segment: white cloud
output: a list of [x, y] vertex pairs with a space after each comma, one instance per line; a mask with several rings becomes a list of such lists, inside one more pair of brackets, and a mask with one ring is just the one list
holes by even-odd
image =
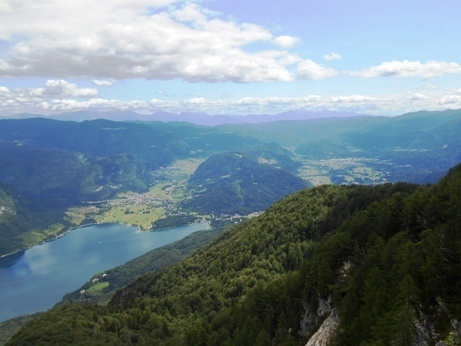
[[455, 62], [435, 61], [429, 61], [425, 63], [422, 63], [418, 61], [411, 61], [406, 60], [402, 61], [393, 61], [385, 62], [378, 66], [376, 66], [360, 71], [351, 72], [348, 74], [365, 78], [380, 77], [418, 77], [423, 79], [427, 79], [445, 74], [461, 73], [461, 65]]
[[247, 45], [253, 43], [275, 42], [284, 48], [294, 44], [297, 39], [290, 36], [281, 36], [274, 38], [271, 32], [261, 26], [222, 19], [217, 14], [191, 3], [181, 5], [172, 0], [118, 0], [114, 1], [104, 0], [95, 2], [88, 0], [51, 0], [31, 3], [26, 0], [3, 0], [5, 9], [0, 11], [0, 39], [5, 41], [8, 47], [0, 57], [0, 77], [37, 76], [59, 78], [83, 77], [97, 80], [135, 78], [157, 79], [161, 80], [178, 79], [194, 82], [246, 82], [291, 81], [293, 77], [287, 66], [298, 57], [282, 50], [267, 50], [249, 51]]
[[0, 87], [0, 115], [10, 115], [20, 113], [36, 113], [47, 114], [78, 110], [102, 110], [113, 109], [132, 110], [147, 114], [156, 111], [164, 111], [179, 113], [183, 111], [198, 112], [213, 114], [272, 114], [301, 109], [306, 109], [314, 111], [323, 110], [353, 111], [357, 113], [382, 115], [391, 114], [400, 114], [411, 111], [426, 110], [442, 110], [448, 108], [461, 108], [461, 89], [453, 89], [442, 91], [432, 91], [424, 89], [410, 93], [403, 93], [399, 92], [393, 95], [354, 94], [350, 95], [344, 94], [335, 96], [312, 94], [296, 97], [259, 97], [251, 96], [232, 99], [229, 94], [225, 99], [209, 99], [204, 95], [175, 99], [173, 95], [157, 96], [148, 102], [137, 100], [124, 101], [97, 97], [96, 90], [89, 88], [81, 88], [75, 84], [64, 80], [47, 80], [42, 88], [9, 88], [4, 86]]
[[446, 95], [440, 98], [438, 102], [439, 105], [443, 105], [444, 106], [448, 105], [453, 106], [458, 105], [455, 107], [461, 107], [461, 95], [459, 94], [449, 94], [451, 95]]
[[113, 82], [108, 80], [93, 80], [93, 83], [98, 86], [112, 86], [113, 84]]
[[303, 79], [312, 80], [319, 80], [331, 77], [337, 74], [337, 71], [333, 69], [320, 64], [318, 64], [311, 60], [307, 59], [299, 63], [297, 70], [298, 75]]
[[183, 111], [202, 112], [213, 114], [271, 114], [284, 112], [292, 110], [305, 109], [314, 111], [323, 110], [353, 111], [358, 113], [383, 115], [388, 114], [399, 114], [410, 111], [415, 111], [423, 109], [430, 110], [441, 110], [448, 107], [455, 108], [461, 107], [461, 95], [451, 94], [441, 97], [429, 96], [425, 99], [411, 99], [406, 95], [396, 95], [392, 97], [385, 97], [362, 95], [344, 95], [332, 97], [317, 95], [309, 95], [298, 97], [247, 97], [231, 100], [210, 100], [200, 96], [182, 100], [167, 100], [155, 98], [148, 102], [138, 100], [126, 101], [100, 98], [78, 99], [72, 99], [64, 97], [58, 98], [46, 98], [34, 96], [24, 90], [12, 90], [10, 94], [0, 94], [0, 115], [9, 115], [26, 112], [46, 114], [80, 110], [98, 110], [113, 109], [132, 110], [144, 113], [150, 113], [156, 111], [164, 111], [179, 113]]
[[352, 95], [350, 96], [346, 96], [332, 97], [331, 100], [334, 103], [358, 103], [371, 102], [376, 101], [376, 99], [368, 96], [362, 95]]
[[39, 97], [54, 97], [69, 96], [81, 98], [89, 97], [93, 97], [97, 95], [98, 91], [92, 88], [79, 88], [76, 84], [70, 83], [64, 80], [48, 80], [46, 83], [44, 88], [31, 89], [31, 95]]
[[207, 102], [205, 98], [201, 97], [194, 97], [196, 98], [191, 98], [186, 101], [186, 103], [190, 104], [195, 105], [205, 104]]
[[101, 110], [102, 109], [106, 109], [139, 110], [137, 109], [143, 110], [148, 107], [147, 103], [142, 101], [130, 101], [112, 100], [97, 98], [88, 100], [80, 101], [69, 99], [53, 100], [51, 105], [48, 109], [58, 112], [78, 110], [95, 109]]
[[420, 93], [415, 93], [411, 94], [408, 98], [410, 100], [426, 100], [427, 98], [428, 97], [424, 94]]
[[172, 101], [156, 99], [151, 99], [151, 104], [155, 110], [164, 110], [177, 113], [184, 111], [206, 112], [212, 114], [225, 114], [276, 113], [294, 109], [309, 108], [318, 104], [322, 98], [317, 95], [306, 95], [308, 96], [298, 98], [278, 97], [245, 97], [238, 99], [226, 101], [220, 100], [211, 100], [201, 97], [197, 97], [182, 101]]
[[323, 56], [325, 60], [329, 61], [336, 60], [340, 60], [342, 58], [341, 55], [333, 52], [330, 54], [326, 54]]
[[275, 43], [281, 47], [284, 48], [288, 48], [292, 47], [298, 43], [299, 39], [295, 37], [291, 36], [283, 35], [275, 38]]

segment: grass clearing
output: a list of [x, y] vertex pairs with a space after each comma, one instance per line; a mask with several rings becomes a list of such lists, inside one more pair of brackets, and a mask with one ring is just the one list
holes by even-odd
[[109, 282], [101, 282], [94, 284], [94, 285], [87, 289], [85, 293], [89, 294], [93, 294], [98, 293], [101, 291], [105, 288], [109, 286]]
[[73, 207], [69, 208], [66, 212], [65, 220], [75, 225], [80, 225], [86, 219], [87, 215], [95, 214], [99, 213], [100, 209], [95, 206], [82, 206], [80, 207]]
[[27, 247], [30, 247], [56, 237], [63, 231], [65, 226], [59, 223], [57, 223], [50, 226], [44, 230], [31, 230], [20, 235], [23, 240], [23, 244]]
[[113, 207], [106, 211], [101, 214], [93, 216], [98, 223], [123, 223], [140, 227], [141, 229], [146, 230], [151, 228], [152, 223], [165, 216], [164, 208], [158, 208], [152, 209], [148, 207], [140, 205], [131, 205], [129, 206], [125, 206]]

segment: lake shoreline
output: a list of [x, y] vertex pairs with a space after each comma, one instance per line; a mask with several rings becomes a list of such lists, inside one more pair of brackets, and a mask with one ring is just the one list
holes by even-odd
[[[203, 220], [196, 220], [190, 223], [178, 225], [174, 225], [170, 227], [156, 228], [145, 229], [135, 224], [129, 224], [122, 222], [94, 222], [86, 224], [78, 225], [69, 227], [67, 230], [58, 234], [52, 238], [44, 240], [40, 242], [24, 248], [21, 248], [13, 252], [2, 255], [0, 255], [0, 261], [6, 258], [28, 250], [36, 246], [46, 243], [55, 241], [63, 237], [71, 232], [76, 229], [90, 227], [96, 225], [103, 225], [118, 224], [123, 225], [129, 227], [133, 227], [138, 229], [143, 232], [157, 232], [166, 231], [174, 228], [183, 227], [189, 226], [198, 223], [206, 222], [202, 219]], [[208, 226], [211, 227], [211, 222], [207, 222]]]
[[[179, 240], [192, 233], [210, 228], [209, 223], [198, 222], [191, 225], [184, 225], [160, 232], [138, 232], [137, 228], [120, 223], [110, 223], [86, 225], [71, 228], [65, 232], [73, 234], [70, 238], [63, 238], [64, 232], [58, 237], [21, 252], [15, 252], [16, 256], [10, 256], [10, 260], [4, 258], [0, 267], [0, 306], [5, 307], [0, 315], [2, 321], [15, 317], [15, 313], [21, 315], [45, 310], [60, 300], [63, 295], [74, 290], [94, 274], [123, 264], [152, 250]], [[95, 227], [94, 232], [92, 229], [84, 231], [87, 227]], [[70, 232], [77, 229], [78, 233]]]
[[85, 224], [72, 226], [65, 231], [59, 233], [55, 236], [51, 238], [47, 239], [27, 247], [21, 248], [15, 251], [6, 254], [0, 255], [0, 260], [4, 259], [8, 257], [28, 250], [36, 246], [46, 243], [55, 241], [63, 237], [71, 232], [76, 229], [90, 227], [96, 225], [102, 225], [119, 224], [124, 226], [137, 228], [143, 232], [151, 232], [162, 231], [178, 227], [187, 226], [198, 222], [196, 222], [183, 225], [169, 227], [156, 230], [152, 229], [145, 229], [135, 224], [129, 224], [122, 222], [93, 222]]

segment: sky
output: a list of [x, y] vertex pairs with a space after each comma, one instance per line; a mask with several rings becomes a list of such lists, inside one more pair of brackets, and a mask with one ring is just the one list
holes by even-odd
[[250, 1], [212, 0], [183, 1], [179, 0], [1, 0], [0, 5], [0, 117], [22, 113], [53, 114], [72, 111], [122, 109], [147, 114], [159, 111], [178, 113], [185, 111], [213, 114], [274, 114], [297, 109], [349, 111], [375, 115], [396, 115], [419, 110], [461, 109], [461, 0], [254, 0]]

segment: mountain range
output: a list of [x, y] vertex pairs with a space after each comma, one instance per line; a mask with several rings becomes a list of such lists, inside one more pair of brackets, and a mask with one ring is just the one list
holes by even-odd
[[[421, 112], [406, 114], [397, 117], [341, 116], [304, 120], [280, 121], [252, 124], [231, 124], [215, 126], [204, 126], [181, 122], [153, 122], [113, 121], [101, 119], [80, 122], [55, 120], [42, 118], [0, 120], [0, 182], [9, 195], [22, 197], [13, 199], [17, 214], [3, 212], [0, 222], [10, 240], [0, 243], [0, 255], [26, 248], [34, 243], [25, 242], [21, 235], [26, 232], [46, 233], [47, 226], [59, 224], [62, 232], [72, 226], [65, 217], [66, 208], [116, 197], [119, 193], [131, 191], [142, 193], [157, 183], [154, 172], [181, 159], [209, 160], [204, 167], [211, 167], [200, 183], [200, 170], [192, 179], [186, 189], [189, 196], [195, 194], [195, 199], [188, 199], [181, 205], [190, 212], [227, 213], [261, 210], [296, 189], [279, 189], [284, 183], [276, 179], [274, 184], [267, 184], [268, 179], [251, 180], [256, 176], [266, 177], [274, 175], [298, 182], [292, 186], [301, 187], [299, 178], [304, 179], [304, 186], [317, 185], [316, 177], [337, 184], [372, 184], [401, 181], [420, 183], [436, 182], [448, 169], [461, 161], [461, 144], [458, 137], [461, 132], [461, 110], [451, 110], [442, 112]], [[239, 177], [233, 175], [239, 167], [232, 160], [236, 157], [225, 153], [240, 153], [246, 157], [254, 157], [249, 171]], [[209, 173], [219, 172], [219, 167], [228, 167], [227, 172], [219, 175]], [[211, 200], [229, 201], [233, 203], [210, 203]], [[199, 185], [204, 184], [206, 191], [200, 191]], [[0, 204], [7, 211], [9, 203]], [[27, 211], [28, 218], [18, 211]], [[220, 163], [212, 165], [213, 160]]]
[[90, 110], [70, 112], [55, 114], [46, 116], [38, 114], [17, 114], [9, 116], [10, 119], [24, 119], [38, 117], [45, 117], [49, 119], [81, 122], [87, 120], [105, 119], [115, 121], [137, 121], [186, 122], [206, 126], [213, 126], [225, 124], [253, 124], [278, 121], [295, 120], [307, 120], [334, 117], [350, 117], [357, 116], [357, 113], [336, 111], [309, 111], [301, 109], [275, 114], [260, 114], [238, 115], [213, 115], [205, 113], [184, 112], [178, 113], [173, 113], [161, 111], [148, 114], [142, 114], [134, 111], [115, 109], [109, 110]]

